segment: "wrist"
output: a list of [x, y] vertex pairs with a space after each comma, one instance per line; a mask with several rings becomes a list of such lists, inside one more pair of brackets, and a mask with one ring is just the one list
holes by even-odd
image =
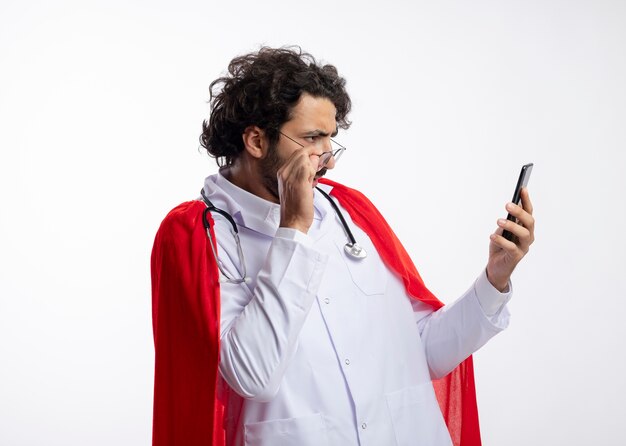
[[285, 228], [294, 229], [299, 231], [305, 234], [307, 234], [310, 227], [310, 225], [306, 225], [301, 223], [302, 222], [294, 221], [285, 221], [281, 219], [279, 226], [281, 228]]
[[488, 267], [486, 270], [486, 275], [488, 280], [493, 287], [497, 289], [501, 293], [505, 293], [508, 289], [508, 285], [509, 281], [508, 278], [501, 278], [494, 274], [490, 274]]

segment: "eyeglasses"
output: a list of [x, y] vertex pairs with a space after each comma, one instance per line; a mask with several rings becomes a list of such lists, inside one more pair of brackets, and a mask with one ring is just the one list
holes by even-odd
[[[331, 138], [329, 138], [333, 147], [331, 151], [325, 151], [323, 154], [319, 156], [319, 161], [317, 170], [318, 172], [324, 168], [333, 157], [336, 163], [347, 148], [337, 142]], [[304, 145], [287, 135], [279, 131], [280, 134], [285, 137], [299, 145], [300, 147], [304, 147]]]

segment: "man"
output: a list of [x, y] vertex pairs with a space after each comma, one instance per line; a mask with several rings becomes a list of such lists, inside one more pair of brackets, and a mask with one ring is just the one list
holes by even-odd
[[[339, 128], [348, 128], [351, 103], [343, 80], [332, 65], [319, 65], [313, 57], [294, 48], [264, 49], [232, 60], [227, 75], [211, 83], [211, 117], [203, 126], [201, 143], [221, 167], [218, 174], [206, 178], [201, 199], [179, 205], [166, 217], [156, 237], [152, 258], [154, 331], [156, 351], [154, 444], [209, 445], [423, 445], [480, 444], [470, 355], [509, 323], [506, 303], [511, 295], [510, 275], [533, 241], [532, 206], [526, 189], [522, 194], [522, 206], [506, 205], [518, 222], [498, 219], [499, 229], [491, 236], [489, 260], [484, 271], [465, 294], [445, 309], [424, 286], [409, 258], [376, 209], [360, 193], [321, 179], [335, 165], [344, 148], [333, 140]], [[512, 242], [501, 236], [503, 228], [515, 234]], [[442, 377], [436, 395], [432, 381]]]

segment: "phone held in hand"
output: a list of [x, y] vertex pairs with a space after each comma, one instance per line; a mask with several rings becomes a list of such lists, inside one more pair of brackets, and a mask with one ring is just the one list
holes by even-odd
[[[521, 199], [521, 189], [527, 186], [533, 167], [533, 163], [529, 163], [522, 166], [521, 170], [514, 193], [512, 201], [515, 204], [519, 204]], [[502, 236], [506, 239], [510, 241], [513, 239], [513, 235], [510, 231], [504, 230]], [[516, 221], [516, 218], [509, 213], [507, 219], [511, 221]]]

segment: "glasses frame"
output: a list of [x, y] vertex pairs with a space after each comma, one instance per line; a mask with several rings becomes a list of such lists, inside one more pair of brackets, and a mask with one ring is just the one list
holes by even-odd
[[[333, 139], [329, 138], [332, 143], [336, 144], [339, 148], [329, 151], [325, 151], [322, 155], [319, 155], [319, 160], [317, 172], [323, 169], [327, 165], [331, 158], [334, 158], [336, 163], [347, 149], [347, 148]], [[305, 147], [305, 146], [293, 138], [279, 130], [278, 133], [299, 145], [301, 147]]]

